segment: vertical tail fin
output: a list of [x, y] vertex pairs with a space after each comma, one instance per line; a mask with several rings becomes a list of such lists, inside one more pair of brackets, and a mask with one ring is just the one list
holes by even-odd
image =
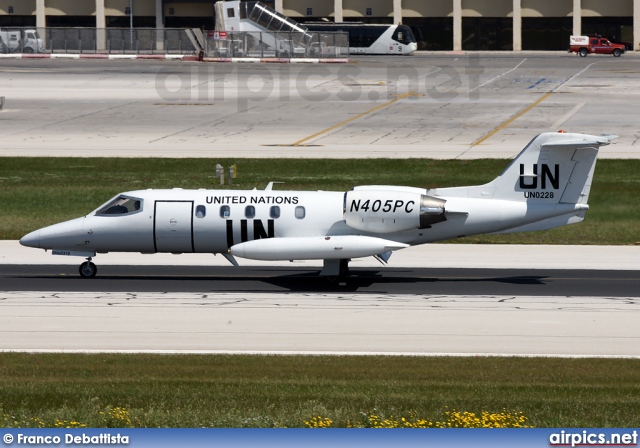
[[609, 145], [615, 135], [597, 136], [582, 134], [558, 133], [543, 133], [534, 138], [501, 174], [490, 183], [478, 186], [430, 189], [426, 194], [447, 198], [471, 198], [507, 201], [512, 204], [516, 202], [524, 203], [526, 212], [521, 225], [502, 230], [498, 233], [544, 230], [582, 221], [588, 208], [588, 200], [599, 146]]
[[587, 202], [595, 167], [596, 158], [599, 147], [610, 144], [615, 135], [597, 136], [573, 133], [543, 133], [534, 138], [499, 176], [487, 184], [478, 186], [427, 189], [427, 194], [436, 196], [496, 199], [542, 204], [586, 204]]
[[506, 169], [501, 175], [487, 185], [480, 187], [493, 192], [493, 198], [497, 199], [554, 204], [586, 204], [589, 194], [599, 147], [610, 143], [615, 136], [596, 136], [584, 134], [564, 133], [543, 133], [534, 138]]

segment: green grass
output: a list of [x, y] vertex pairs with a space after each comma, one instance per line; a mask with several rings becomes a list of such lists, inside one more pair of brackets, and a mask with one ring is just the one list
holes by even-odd
[[[370, 159], [366, 160], [306, 159], [208, 159], [38, 158], [0, 158], [0, 239], [17, 239], [34, 229], [86, 214], [122, 191], [151, 188], [220, 188], [214, 175], [216, 162], [226, 167], [237, 163], [239, 175], [232, 187], [241, 189], [264, 188], [269, 181], [285, 181], [274, 188], [298, 190], [347, 190], [357, 185], [376, 184], [413, 186], [426, 188], [483, 184], [495, 178], [509, 163], [504, 160], [486, 160], [464, 161], [420, 159]], [[597, 166], [589, 203], [591, 207], [583, 223], [549, 231], [523, 234], [478, 236], [459, 241], [476, 243], [593, 244], [635, 244], [640, 242], [640, 209], [637, 205], [640, 194], [640, 160], [600, 160]]]
[[93, 426], [104, 426], [104, 416], [99, 413], [120, 406], [128, 411], [133, 425], [147, 427], [266, 427], [277, 426], [300, 427], [313, 416], [328, 417], [339, 427], [361, 419], [360, 413], [374, 411], [384, 416], [414, 413], [421, 418], [440, 420], [447, 409], [478, 413], [522, 412], [534, 427], [640, 427], [640, 360], [602, 359], [370, 357], [292, 356], [248, 356], [24, 354], [4, 353], [0, 355], [0, 421], [9, 426], [26, 426], [36, 418], [46, 426], [53, 426], [56, 421], [78, 422]]

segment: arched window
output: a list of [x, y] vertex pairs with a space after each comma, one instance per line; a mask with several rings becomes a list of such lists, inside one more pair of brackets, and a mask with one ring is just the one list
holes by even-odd
[[95, 214], [100, 216], [109, 215], [120, 215], [131, 214], [139, 212], [142, 210], [143, 200], [138, 198], [134, 198], [121, 195], [112, 200], [99, 209]]

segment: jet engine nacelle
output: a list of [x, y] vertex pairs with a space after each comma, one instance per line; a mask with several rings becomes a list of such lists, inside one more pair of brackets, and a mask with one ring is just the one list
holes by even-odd
[[344, 216], [346, 224], [355, 229], [375, 233], [389, 233], [408, 230], [428, 228], [433, 224], [446, 220], [444, 205], [446, 201], [441, 199], [414, 192], [386, 190], [353, 190], [345, 193]]

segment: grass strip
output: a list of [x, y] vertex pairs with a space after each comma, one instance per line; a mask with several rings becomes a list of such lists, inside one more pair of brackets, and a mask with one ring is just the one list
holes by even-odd
[[0, 353], [0, 421], [6, 426], [71, 426], [212, 427], [302, 427], [312, 419], [331, 419], [333, 427], [346, 427], [374, 414], [382, 419], [403, 415], [438, 421], [449, 411], [476, 413], [521, 413], [528, 418], [527, 424], [536, 427], [636, 427], [640, 425], [640, 360], [618, 359], [498, 358], [472, 357], [467, 358], [291, 356], [105, 354], [101, 355]]
[[[508, 165], [508, 161], [491, 159], [470, 161], [419, 159], [319, 159], [223, 159], [212, 161], [203, 159], [103, 158], [0, 158], [0, 239], [17, 239], [35, 229], [86, 214], [122, 191], [152, 188], [208, 188], [241, 189], [264, 188], [269, 181], [283, 181], [274, 188], [292, 190], [329, 190], [346, 191], [354, 186], [373, 184], [410, 186], [427, 188], [483, 184], [495, 178]], [[590, 209], [583, 223], [543, 232], [506, 235], [489, 235], [460, 239], [460, 243], [575, 244], [621, 245], [640, 243], [640, 208], [637, 203], [640, 192], [640, 160], [599, 160], [590, 196]], [[221, 187], [215, 176], [216, 162], [226, 167], [236, 163], [239, 174], [233, 185]]]

